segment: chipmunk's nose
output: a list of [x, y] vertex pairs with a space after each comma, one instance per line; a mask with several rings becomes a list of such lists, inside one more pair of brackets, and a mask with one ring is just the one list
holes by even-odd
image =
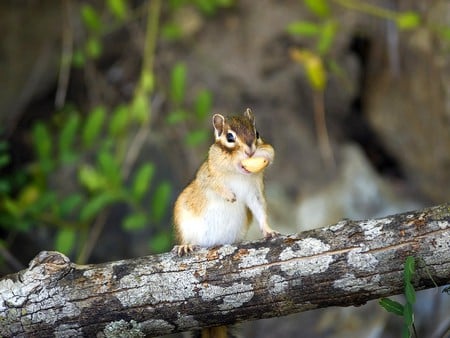
[[249, 146], [245, 151], [245, 153], [248, 157], [252, 157], [254, 154], [256, 150], [256, 147], [253, 145]]

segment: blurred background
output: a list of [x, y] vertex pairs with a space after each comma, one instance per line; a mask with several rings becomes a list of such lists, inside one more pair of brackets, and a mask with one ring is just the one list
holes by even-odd
[[[241, 114], [248, 106], [253, 110], [261, 136], [276, 149], [276, 162], [266, 170], [266, 190], [272, 227], [287, 234], [323, 226], [344, 218], [359, 219], [378, 217], [450, 201], [450, 3], [446, 0], [278, 0], [139, 0], [75, 1], [17, 0], [0, 2], [0, 80], [0, 276], [25, 268], [40, 250], [59, 250], [79, 264], [103, 262], [169, 251], [173, 245], [172, 226], [172, 206], [176, 196], [193, 177], [213, 139], [211, 120], [212, 113]], [[403, 319], [383, 310], [375, 301], [361, 307], [324, 309], [291, 316], [242, 324], [238, 327], [243, 337], [399, 337]], [[415, 308], [416, 329], [420, 337], [441, 337], [448, 328], [450, 308], [448, 297], [437, 289], [419, 293]], [[254, 226], [248, 238], [261, 237]]]

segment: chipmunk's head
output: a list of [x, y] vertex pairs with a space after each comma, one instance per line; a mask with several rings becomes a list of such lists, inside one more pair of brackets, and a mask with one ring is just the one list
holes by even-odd
[[220, 149], [221, 156], [223, 156], [224, 161], [223, 166], [231, 164], [230, 170], [237, 170], [242, 173], [249, 173], [241, 166], [241, 161], [246, 158], [252, 157], [256, 152], [258, 145], [263, 143], [255, 126], [255, 119], [251, 111], [248, 107], [242, 116], [225, 117], [220, 114], [215, 114], [213, 117], [213, 123], [215, 138], [215, 146]]

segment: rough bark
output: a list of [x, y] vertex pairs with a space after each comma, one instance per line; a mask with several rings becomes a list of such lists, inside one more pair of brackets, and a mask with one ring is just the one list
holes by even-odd
[[94, 336], [103, 337], [159, 335], [201, 327], [283, 315], [322, 307], [360, 305], [369, 300], [401, 293], [403, 289], [403, 263], [410, 254], [416, 258], [417, 271], [414, 276], [414, 285], [417, 290], [434, 286], [431, 278], [440, 286], [450, 283], [450, 204], [378, 219], [359, 221], [345, 220], [328, 227], [266, 241], [247, 242], [239, 245], [228, 245], [208, 250], [202, 249], [189, 256], [180, 258], [170, 253], [102, 264], [81, 266], [73, 264], [64, 256], [55, 252], [41, 252], [30, 264], [29, 268], [18, 273], [0, 279], [0, 335], [4, 337], [13, 336]]

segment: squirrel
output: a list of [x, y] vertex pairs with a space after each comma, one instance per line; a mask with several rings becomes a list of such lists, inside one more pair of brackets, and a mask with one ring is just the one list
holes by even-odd
[[271, 229], [268, 223], [266, 203], [264, 194], [263, 171], [252, 173], [242, 165], [241, 161], [253, 157], [264, 157], [270, 165], [273, 161], [275, 153], [273, 147], [261, 139], [255, 125], [255, 117], [248, 107], [242, 116], [234, 116], [227, 118], [220, 114], [215, 114], [212, 119], [214, 129], [215, 143], [209, 148], [208, 157], [199, 169], [194, 180], [182, 191], [175, 202], [174, 213], [175, 235], [179, 244], [174, 247], [179, 256], [192, 252], [196, 247], [211, 247], [239, 242], [245, 235], [254, 216], [257, 221], [264, 238], [276, 237], [279, 233]]

